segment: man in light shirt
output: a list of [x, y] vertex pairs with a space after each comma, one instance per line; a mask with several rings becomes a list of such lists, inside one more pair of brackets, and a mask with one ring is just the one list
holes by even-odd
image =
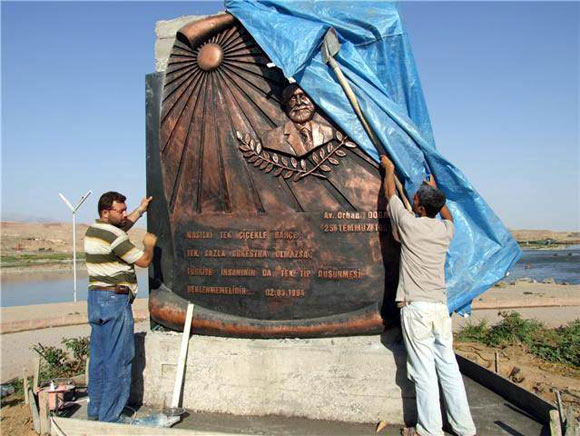
[[[447, 251], [454, 233], [453, 217], [446, 204], [445, 194], [437, 188], [432, 175], [429, 181], [423, 184], [413, 198], [413, 213], [406, 210], [402, 202], [395, 194], [394, 165], [384, 154], [381, 158], [381, 164], [385, 171], [385, 191], [388, 203], [387, 208], [396, 237], [401, 242], [401, 257], [398, 288], [396, 294], [397, 306], [401, 308], [401, 326], [407, 353], [407, 365], [408, 377], [415, 383], [418, 419], [416, 429], [404, 429], [403, 435], [436, 436], [443, 435], [438, 382], [441, 384], [449, 423], [458, 436], [474, 436], [476, 431], [469, 408], [463, 382], [454, 353], [451, 320], [447, 306], [447, 294], [444, 269]], [[435, 219], [440, 212], [442, 220]]]
[[131, 377], [131, 365], [134, 355], [134, 324], [131, 304], [138, 290], [134, 264], [145, 269], [151, 263], [157, 238], [154, 234], [146, 233], [143, 240], [144, 251], [132, 244], [126, 233], [147, 210], [152, 197], [144, 198], [136, 210], [127, 215], [126, 197], [116, 192], [107, 192], [100, 197], [98, 205], [99, 218], [86, 231], [84, 242], [87, 269], [89, 275], [88, 316], [91, 327], [89, 381], [89, 398], [88, 413], [89, 419], [110, 422], [117, 422], [129, 397]]

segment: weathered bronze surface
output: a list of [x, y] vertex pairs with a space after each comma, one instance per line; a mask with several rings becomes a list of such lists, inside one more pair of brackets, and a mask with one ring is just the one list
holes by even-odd
[[187, 25], [178, 33], [164, 79], [152, 75], [148, 79], [148, 190], [155, 198], [150, 210], [149, 228], [161, 237], [150, 286], [150, 310], [153, 321], [180, 331], [185, 318], [185, 305], [189, 300], [196, 304], [193, 327], [197, 333], [243, 337], [305, 337], [379, 333], [392, 316], [390, 311], [397, 275], [398, 250], [383, 210], [381, 179], [377, 165], [321, 112], [296, 84], [289, 87], [280, 70], [268, 67], [269, 59], [239, 23], [226, 14]]

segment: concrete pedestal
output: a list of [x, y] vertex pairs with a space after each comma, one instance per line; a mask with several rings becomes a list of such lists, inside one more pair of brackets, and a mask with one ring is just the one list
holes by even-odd
[[[183, 407], [197, 411], [225, 413], [239, 415], [280, 415], [349, 422], [375, 422], [382, 420], [392, 423], [412, 422], [415, 414], [415, 391], [406, 376], [404, 344], [394, 339], [398, 332], [393, 331], [382, 336], [371, 336], [313, 339], [258, 340], [193, 336], [190, 341], [183, 393]], [[133, 399], [152, 406], [163, 407], [170, 405], [181, 340], [181, 335], [176, 333], [149, 332], [138, 337]]]

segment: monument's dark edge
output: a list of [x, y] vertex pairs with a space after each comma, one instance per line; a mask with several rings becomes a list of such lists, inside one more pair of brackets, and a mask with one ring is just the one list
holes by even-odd
[[196, 333], [243, 337], [307, 337], [379, 333], [393, 316], [383, 308], [383, 300], [391, 303], [396, 284], [399, 254], [384, 208], [379, 168], [357, 145], [344, 135], [298, 86], [289, 87], [278, 68], [268, 68], [269, 59], [236, 19], [226, 14], [191, 23], [179, 31], [165, 72], [147, 76], [147, 191], [154, 199], [149, 212], [149, 230], [160, 237], [155, 262], [150, 274], [150, 311], [153, 321], [173, 329], [182, 330], [187, 302], [195, 303], [193, 328]]

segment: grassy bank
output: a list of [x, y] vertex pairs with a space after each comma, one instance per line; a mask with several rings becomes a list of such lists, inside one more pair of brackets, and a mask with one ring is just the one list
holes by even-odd
[[[73, 263], [73, 258], [72, 253], [38, 252], [40, 253], [24, 253], [5, 255], [0, 256], [0, 266], [3, 268], [7, 268], [22, 267], [34, 265], [46, 265], [68, 263]], [[77, 262], [84, 262], [85, 258], [84, 253], [77, 253]]]
[[500, 312], [502, 319], [498, 324], [490, 326], [484, 321], [476, 324], [468, 324], [459, 331], [456, 338], [460, 342], [477, 342], [491, 347], [502, 348], [508, 346], [519, 345], [527, 352], [548, 362], [562, 364], [576, 369], [580, 368], [580, 318], [558, 328], [548, 328], [542, 323], [534, 319], [523, 319], [518, 312]]
[[561, 241], [557, 241], [550, 239], [542, 239], [540, 240], [529, 240], [523, 241], [519, 240], [517, 241], [519, 245], [522, 249], [552, 249], [567, 248], [574, 245], [580, 245], [580, 240]]

